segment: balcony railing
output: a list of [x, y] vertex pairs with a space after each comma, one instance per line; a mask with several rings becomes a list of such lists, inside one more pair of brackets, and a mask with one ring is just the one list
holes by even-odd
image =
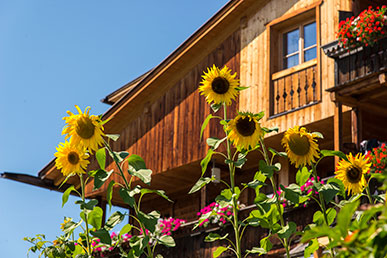
[[330, 57], [335, 58], [335, 87], [353, 84], [379, 74], [387, 71], [387, 38], [383, 38], [376, 43], [373, 47], [362, 47], [349, 51], [338, 46], [337, 41], [323, 46], [324, 52]]
[[278, 72], [272, 75], [272, 81], [271, 102], [270, 111], [271, 117], [275, 117], [318, 103], [321, 99], [321, 92], [317, 77], [317, 59], [309, 61], [295, 67]]

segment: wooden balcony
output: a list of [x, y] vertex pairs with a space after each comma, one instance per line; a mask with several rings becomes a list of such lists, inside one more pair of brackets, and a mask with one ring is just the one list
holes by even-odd
[[352, 50], [344, 49], [339, 46], [337, 41], [322, 46], [325, 54], [335, 60], [335, 85], [326, 90], [331, 93], [331, 98], [335, 103], [336, 107], [334, 119], [335, 121], [335, 130], [334, 134], [335, 142], [335, 149], [342, 149], [343, 128], [342, 121], [342, 105], [352, 107], [351, 127], [352, 141], [358, 148], [361, 141], [365, 139], [386, 139], [387, 135], [385, 131], [387, 112], [387, 38], [382, 38], [372, 47], [362, 47]]
[[317, 103], [321, 100], [321, 90], [317, 78], [317, 58], [297, 66], [272, 74], [272, 89], [270, 99], [270, 117], [275, 117], [286, 114]]
[[352, 50], [343, 49], [339, 46], [337, 41], [333, 42], [324, 46], [323, 47], [324, 52], [330, 57], [335, 59], [335, 86], [327, 91], [336, 91], [357, 83], [357, 88], [350, 89], [353, 91], [355, 90], [359, 93], [369, 91], [370, 83], [369, 79], [374, 79], [387, 71], [387, 38], [383, 38], [376, 44], [372, 47], [362, 47]]

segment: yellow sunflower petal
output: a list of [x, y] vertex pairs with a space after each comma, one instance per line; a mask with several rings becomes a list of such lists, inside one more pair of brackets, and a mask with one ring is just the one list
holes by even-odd
[[315, 158], [319, 158], [319, 152], [318, 154], [319, 149], [314, 135], [306, 131], [306, 128], [297, 126], [289, 129], [285, 132], [281, 142], [284, 147], [288, 157], [291, 163], [298, 167], [306, 165], [310, 165], [315, 162]]
[[221, 70], [214, 65], [211, 69], [207, 67], [207, 72], [204, 72], [199, 90], [201, 94], [205, 96], [208, 103], [210, 104], [212, 103], [217, 104], [226, 103], [226, 105], [231, 105], [233, 99], [234, 101], [239, 92], [237, 88], [239, 85], [239, 81], [235, 79], [236, 73], [232, 74], [230, 69], [225, 65]]
[[227, 125], [226, 130], [228, 132], [228, 136], [230, 140], [237, 149], [247, 149], [254, 148], [258, 144], [260, 137], [262, 137], [264, 133], [256, 117], [249, 113], [239, 113], [235, 118], [229, 121]]
[[89, 115], [90, 107], [87, 107], [84, 112], [76, 105], [76, 109], [78, 110], [79, 114], [74, 114], [68, 110], [67, 112], [69, 116], [62, 118], [65, 120], [66, 124], [62, 131], [62, 135], [66, 135], [65, 139], [71, 138], [71, 142], [75, 145], [79, 145], [85, 148], [90, 152], [98, 150], [99, 146], [103, 145], [103, 138], [104, 134], [103, 132], [104, 128], [99, 117], [94, 115]]
[[348, 190], [349, 194], [354, 193], [352, 194], [357, 194], [362, 193], [367, 183], [364, 175], [369, 171], [371, 164], [365, 156], [359, 153], [354, 157], [351, 152], [348, 156], [347, 154], [348, 161], [344, 160], [340, 160], [337, 165], [335, 173], [337, 178], [342, 181], [346, 190]]
[[64, 143], [60, 143], [57, 148], [57, 152], [54, 154], [56, 158], [55, 162], [58, 170], [61, 170], [61, 173], [66, 177], [74, 173], [78, 173], [79, 174], [84, 173], [86, 168], [89, 163], [88, 159], [87, 161], [88, 155], [84, 148], [79, 148], [67, 141]]

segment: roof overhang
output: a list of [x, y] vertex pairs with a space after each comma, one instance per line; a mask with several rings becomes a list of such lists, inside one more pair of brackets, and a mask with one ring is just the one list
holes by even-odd
[[[171, 87], [214, 49], [232, 33], [239, 29], [242, 18], [251, 14], [265, 5], [271, 0], [233, 0], [229, 2], [192, 35], [163, 61], [152, 70], [140, 77], [131, 87], [127, 87], [122, 97], [114, 103], [112, 107], [103, 115], [102, 119], [110, 121], [104, 125], [105, 131], [113, 134], [120, 133], [125, 126], [140, 113], [142, 113], [145, 105], [153, 102], [161, 96]], [[59, 185], [64, 178], [61, 174], [55, 167], [55, 161], [54, 159], [39, 172], [39, 176], [43, 179], [47, 178], [55, 181], [55, 185]], [[76, 177], [71, 177], [68, 182], [70, 184], [79, 184]]]

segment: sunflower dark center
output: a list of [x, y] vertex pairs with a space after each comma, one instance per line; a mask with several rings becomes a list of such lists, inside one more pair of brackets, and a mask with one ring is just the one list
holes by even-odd
[[256, 126], [254, 121], [252, 118], [251, 120], [247, 117], [243, 118], [241, 118], [236, 121], [236, 128], [239, 134], [240, 134], [243, 136], [251, 136], [254, 132], [256, 128]]
[[301, 136], [298, 134], [292, 134], [294, 135], [290, 135], [289, 139], [289, 143], [288, 143], [290, 150], [294, 153], [299, 156], [303, 156], [307, 154], [308, 153], [310, 149], [310, 145], [309, 140], [306, 135]]
[[77, 122], [76, 131], [79, 136], [84, 139], [88, 139], [92, 137], [94, 135], [94, 131], [95, 127], [92, 121], [89, 117], [81, 117]]
[[72, 151], [67, 155], [67, 158], [69, 162], [70, 163], [74, 165], [78, 164], [78, 163], [80, 159], [79, 160], [79, 156], [76, 152]]
[[353, 184], [357, 183], [361, 180], [362, 176], [362, 170], [358, 167], [354, 165], [351, 165], [351, 166], [347, 168], [346, 173], [347, 178], [349, 182]]
[[211, 86], [213, 91], [218, 94], [225, 94], [228, 90], [230, 86], [229, 81], [222, 77], [217, 77], [212, 81]]

